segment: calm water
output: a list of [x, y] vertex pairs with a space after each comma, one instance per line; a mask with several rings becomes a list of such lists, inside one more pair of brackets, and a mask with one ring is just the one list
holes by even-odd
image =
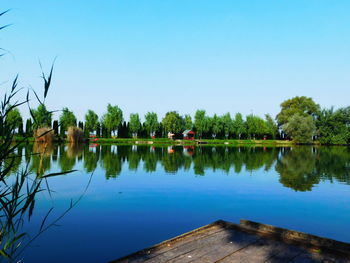
[[75, 173], [49, 178], [48, 185], [52, 191], [51, 196], [46, 192], [38, 194], [33, 220], [24, 227], [33, 235], [37, 230], [43, 217], [50, 208], [54, 207], [50, 220], [58, 216], [68, 208], [71, 200], [75, 201], [81, 198], [77, 205], [59, 221], [59, 226], [53, 227], [40, 236], [25, 253], [23, 262], [86, 262], [106, 262], [201, 226], [220, 219], [237, 222], [242, 218], [293, 229], [340, 240], [350, 242], [350, 149], [346, 147], [295, 147], [291, 148], [235, 147], [204, 147], [200, 148], [131, 146], [57, 146], [47, 149], [41, 161], [39, 155], [29, 156], [30, 152], [43, 152], [41, 147], [30, 145], [17, 150], [25, 155], [21, 164], [29, 163], [34, 173], [43, 174], [54, 171], [77, 169]]

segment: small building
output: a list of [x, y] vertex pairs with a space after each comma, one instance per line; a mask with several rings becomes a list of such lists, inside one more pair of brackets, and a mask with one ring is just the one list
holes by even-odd
[[168, 139], [174, 139], [175, 134], [170, 132], [169, 131], [167, 137], [168, 135]]
[[186, 140], [194, 140], [195, 138], [195, 132], [191, 130], [185, 130], [183, 133], [183, 139]]

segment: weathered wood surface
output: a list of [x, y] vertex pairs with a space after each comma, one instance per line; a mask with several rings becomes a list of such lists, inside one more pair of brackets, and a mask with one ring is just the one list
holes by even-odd
[[283, 262], [303, 262], [307, 263], [314, 262], [337, 262], [341, 263], [350, 262], [350, 244], [290, 230], [275, 227], [245, 220], [241, 220], [240, 225], [235, 224], [223, 221], [219, 221], [184, 234], [156, 245], [111, 262], [112, 263], [138, 263], [142, 262], [151, 263], [159, 263], [168, 262], [174, 263], [181, 262], [203, 263], [260, 262], [278, 263]]

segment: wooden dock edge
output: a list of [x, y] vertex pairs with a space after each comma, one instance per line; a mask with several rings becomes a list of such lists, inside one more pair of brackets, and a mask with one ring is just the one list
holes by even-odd
[[109, 261], [109, 263], [120, 262], [129, 258], [140, 255], [145, 255], [149, 254], [154, 251], [162, 248], [165, 247], [169, 246], [169, 244], [174, 243], [187, 238], [200, 232], [204, 232], [208, 229], [212, 227], [217, 226], [223, 227], [223, 226], [222, 222], [226, 222], [225, 221], [219, 220], [212, 223], [184, 233], [175, 237], [161, 242], [152, 246], [138, 251], [115, 260]]
[[277, 239], [289, 243], [309, 248], [314, 248], [321, 249], [323, 253], [326, 251], [345, 256], [350, 259], [350, 244], [344, 242], [338, 241], [301, 232], [259, 223], [243, 219], [241, 219], [239, 224], [237, 224], [221, 220], [216, 221], [210, 224], [203, 226], [157, 244], [109, 262], [110, 263], [122, 262], [133, 257], [150, 254], [155, 251], [189, 237], [205, 231], [210, 228], [217, 226], [224, 229], [234, 229], [245, 232], [258, 235], [263, 237]]
[[[271, 236], [278, 239], [288, 242], [288, 241], [299, 244], [305, 246], [310, 246], [338, 253], [345, 255], [350, 256], [350, 244], [343, 242], [327, 238], [317, 236], [293, 230], [286, 229], [265, 224], [263, 224], [243, 219], [240, 219], [240, 226], [250, 231], [250, 230], [259, 234]], [[231, 224], [231, 223], [223, 221], [225, 225], [226, 224]]]

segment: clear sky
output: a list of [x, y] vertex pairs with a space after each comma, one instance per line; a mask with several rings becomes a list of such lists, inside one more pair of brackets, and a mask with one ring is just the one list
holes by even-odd
[[66, 106], [74, 111], [78, 118], [82, 119], [87, 109], [93, 109], [100, 115], [105, 111], [107, 102], [122, 107], [127, 120], [130, 113], [137, 112], [143, 116], [147, 111], [156, 111], [161, 118], [169, 109], [193, 115], [197, 108], [206, 109], [209, 114], [225, 112], [262, 115], [269, 113], [275, 116], [282, 101], [297, 95], [309, 96], [323, 106], [348, 106], [350, 94], [350, 0], [251, 0], [209, 0], [125, 0], [121, 1], [43, 0], [1, 0], [1, 10], [12, 8], [11, 12], [0, 18], [0, 24], [9, 23], [13, 25], [0, 33], [0, 46], [10, 52], [0, 60], [1, 95], [15, 74], [19, 72], [21, 86], [34, 88], [40, 92], [41, 85], [39, 59], [47, 70], [57, 56], [52, 87], [47, 101], [50, 109], [61, 109]]

